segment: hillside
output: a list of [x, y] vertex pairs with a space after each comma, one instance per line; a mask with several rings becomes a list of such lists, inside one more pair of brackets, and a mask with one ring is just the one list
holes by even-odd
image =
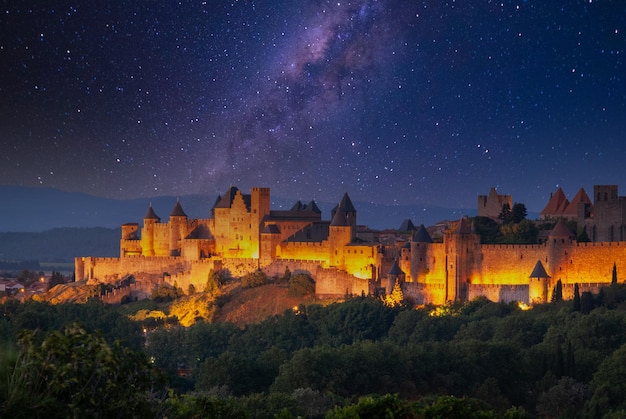
[[[195, 317], [199, 314], [185, 312], [186, 306], [188, 311], [198, 311], [197, 304], [209, 305], [214, 313], [213, 322], [220, 323], [228, 322], [241, 326], [258, 323], [269, 317], [282, 314], [287, 310], [303, 305], [320, 304], [328, 304], [337, 300], [326, 299], [322, 301], [312, 296], [298, 297], [289, 295], [287, 286], [280, 284], [269, 284], [252, 288], [242, 288], [239, 280], [227, 282], [221, 289], [222, 294], [220, 298], [219, 308], [215, 309], [214, 298], [204, 293], [198, 293], [180, 298], [166, 303], [158, 303], [158, 309], [170, 315], [175, 314], [183, 324], [188, 325], [194, 323], [187, 320], [182, 322], [183, 318], [187, 319]], [[83, 281], [81, 282], [58, 285], [44, 294], [33, 297], [36, 301], [46, 301], [56, 304], [65, 302], [76, 303], [85, 303], [96, 291], [96, 286], [87, 284]], [[143, 301], [122, 306], [124, 312], [135, 314], [138, 309], [133, 309], [133, 304], [143, 309], [147, 306]]]
[[[257, 323], [271, 316], [282, 314], [285, 310], [292, 309], [301, 305], [319, 304], [321, 302], [313, 297], [296, 297], [288, 295], [288, 290], [286, 287], [274, 284], [269, 284], [259, 287], [244, 289], [239, 286], [233, 288], [227, 293], [223, 299], [224, 303], [217, 313], [215, 318], [215, 322], [230, 322], [240, 326]], [[324, 304], [331, 301], [324, 300]]]

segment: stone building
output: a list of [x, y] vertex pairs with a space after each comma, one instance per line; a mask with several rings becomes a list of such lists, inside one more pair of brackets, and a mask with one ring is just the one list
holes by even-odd
[[[397, 240], [383, 243], [368, 231], [367, 240], [360, 236], [356, 209], [346, 193], [330, 213], [330, 220], [323, 220], [319, 209], [313, 200], [307, 205], [298, 202], [288, 211], [270, 210], [270, 188], [252, 188], [249, 195], [233, 187], [217, 200], [207, 219], [188, 219], [180, 202], [176, 202], [167, 222], [162, 222], [152, 207], [148, 208], [141, 227], [137, 223], [123, 224], [119, 258], [80, 257], [76, 259], [76, 280], [116, 283], [130, 275], [151, 285], [166, 282], [184, 288], [191, 284], [201, 290], [212, 270], [223, 269], [235, 277], [260, 269], [270, 276], [281, 276], [286, 270], [309, 273], [316, 282], [316, 294], [320, 297], [371, 294], [390, 289], [391, 279], [399, 282], [405, 296], [420, 304], [442, 304], [448, 301], [466, 301], [482, 295], [494, 301], [519, 301], [528, 303], [549, 301], [556, 282], [561, 280], [564, 298], [572, 298], [575, 283], [581, 291], [596, 292], [600, 286], [611, 283], [614, 264], [618, 273], [626, 272], [626, 242], [622, 241], [626, 208], [626, 199], [617, 196], [617, 187], [594, 187], [594, 210], [586, 220], [596, 239], [607, 238], [590, 243], [579, 243], [560, 219], [544, 243], [532, 245], [481, 244], [468, 219], [460, 219], [445, 231], [442, 242], [434, 242], [423, 224], [407, 236], [407, 231], [398, 232]], [[588, 205], [580, 198], [578, 208]]]
[[498, 219], [504, 205], [508, 204], [510, 210], [512, 207], [512, 195], [502, 195], [497, 193], [496, 188], [492, 187], [488, 195], [479, 195], [477, 208], [478, 208], [477, 216], [488, 217], [494, 219]]

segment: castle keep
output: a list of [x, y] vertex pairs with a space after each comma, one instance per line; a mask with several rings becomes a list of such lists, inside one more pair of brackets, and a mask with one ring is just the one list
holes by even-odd
[[[216, 200], [208, 219], [189, 219], [178, 200], [165, 223], [150, 205], [141, 225], [132, 222], [121, 227], [120, 258], [81, 257], [76, 259], [76, 279], [116, 284], [130, 275], [149, 284], [167, 282], [185, 289], [192, 283], [199, 290], [205, 285], [211, 270], [225, 269], [234, 277], [260, 269], [270, 276], [282, 276], [286, 268], [293, 272], [306, 272], [315, 279], [317, 296], [368, 295], [391, 290], [397, 280], [402, 286], [404, 295], [419, 303], [443, 304], [447, 301], [465, 301], [482, 295], [494, 301], [518, 301], [533, 303], [549, 301], [557, 282], [561, 281], [564, 298], [572, 298], [575, 284], [583, 291], [594, 291], [611, 282], [613, 266], [620, 272], [626, 272], [626, 242], [612, 240], [623, 235], [624, 223], [612, 228], [600, 217], [586, 219], [587, 228], [594, 228], [593, 237], [610, 239], [580, 244], [562, 220], [558, 222], [544, 243], [532, 245], [500, 245], [482, 244], [466, 219], [462, 219], [445, 232], [442, 242], [435, 243], [423, 225], [408, 234], [399, 234], [392, 244], [383, 244], [358, 226], [356, 209], [346, 193], [330, 213], [330, 220], [322, 220], [321, 212], [314, 201], [304, 204], [298, 201], [290, 210], [280, 211], [270, 209], [270, 188], [254, 188], [246, 195], [234, 186]], [[595, 187], [595, 209], [616, 217], [623, 216], [625, 200], [617, 197], [617, 187]], [[574, 200], [581, 216], [591, 214], [584, 195]], [[492, 191], [492, 200], [503, 201]], [[567, 208], [560, 196], [560, 209]]]

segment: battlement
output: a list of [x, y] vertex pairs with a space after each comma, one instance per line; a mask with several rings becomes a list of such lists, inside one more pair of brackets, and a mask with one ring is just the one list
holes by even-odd
[[603, 247], [607, 247], [626, 248], [626, 242], [624, 241], [618, 241], [614, 242], [577, 242], [577, 247], [587, 247], [592, 248]]
[[482, 244], [481, 247], [484, 250], [499, 250], [518, 251], [533, 250], [531, 251], [545, 249], [546, 245], [544, 244]]

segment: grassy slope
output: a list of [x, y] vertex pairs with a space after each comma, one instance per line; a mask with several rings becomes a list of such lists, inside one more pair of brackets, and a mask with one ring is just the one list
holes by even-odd
[[230, 322], [239, 325], [244, 325], [259, 322], [270, 316], [281, 314], [286, 310], [302, 304], [307, 305], [320, 302], [312, 297], [301, 298], [288, 295], [288, 288], [273, 284], [269, 284], [255, 288], [243, 289], [239, 286], [231, 289], [224, 299], [225, 302], [217, 313], [216, 322]]

